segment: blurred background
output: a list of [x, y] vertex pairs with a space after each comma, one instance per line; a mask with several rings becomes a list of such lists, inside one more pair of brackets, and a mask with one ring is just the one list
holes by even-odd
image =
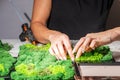
[[[17, 39], [19, 38], [19, 34], [22, 32], [21, 25], [23, 24], [20, 20], [15, 12], [15, 11], [9, 2], [9, 0], [0, 0], [0, 39]], [[109, 28], [113, 28], [115, 26], [120, 26], [120, 1], [118, 0], [114, 0], [114, 2], [109, 15], [107, 22], [107, 26], [108, 30]], [[25, 24], [25, 22], [29, 23], [29, 22], [26, 18], [23, 13], [26, 12], [31, 19], [32, 13], [33, 0], [12, 0], [17, 8], [19, 9], [20, 13], [20, 14], [22, 17], [24, 21]]]

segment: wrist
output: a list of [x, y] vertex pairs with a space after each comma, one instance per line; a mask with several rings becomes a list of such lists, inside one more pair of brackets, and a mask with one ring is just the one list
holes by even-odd
[[54, 38], [63, 33], [61, 33], [61, 32], [53, 30], [49, 30], [48, 38], [49, 42], [52, 42]]
[[107, 30], [109, 31], [108, 35], [109, 35], [110, 42], [111, 42], [115, 41], [120, 40], [119, 36], [120, 38], [120, 33], [117, 32], [119, 31], [115, 28], [116, 29]]
[[108, 43], [109, 43], [113, 42], [113, 31], [109, 30], [103, 32], [105, 37], [106, 37], [107, 44]]
[[114, 34], [116, 34], [116, 37], [115, 35], [114, 40], [117, 40], [115, 41], [120, 40], [120, 27], [116, 27], [118, 28], [113, 29]]

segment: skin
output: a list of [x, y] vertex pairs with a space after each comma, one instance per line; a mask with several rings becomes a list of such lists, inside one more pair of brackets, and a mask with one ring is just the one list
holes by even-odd
[[49, 43], [50, 41], [51, 45], [51, 46], [49, 50], [52, 55], [56, 56], [56, 58], [66, 60], [66, 54], [68, 53], [72, 61], [73, 59], [74, 61], [74, 55], [72, 54], [72, 50], [71, 43], [69, 37], [65, 34], [58, 31], [48, 29], [46, 26], [46, 23], [50, 14], [51, 10], [51, 4], [52, 6], [51, 0], [34, 0], [34, 4], [32, 16], [31, 28], [35, 37], [39, 42], [44, 43]]
[[81, 38], [75, 46], [73, 50], [73, 53], [77, 52], [76, 58], [80, 57], [83, 52], [86, 51], [94, 49], [99, 46], [107, 44], [117, 40], [120, 40], [120, 27], [115, 28], [110, 30], [107, 30], [102, 32], [94, 33], [90, 33], [86, 35], [86, 36]]
[[57, 59], [66, 60], [66, 57], [67, 53], [68, 53], [72, 61], [74, 61], [74, 53], [77, 52], [76, 58], [80, 57], [83, 52], [86, 51], [93, 49], [98, 46], [106, 44], [111, 42], [115, 40], [120, 40], [119, 38], [120, 36], [120, 27], [119, 27], [109, 30], [103, 32], [93, 33], [89, 33], [84, 37], [80, 38], [80, 39], [76, 45], [75, 46], [73, 50], [72, 51], [71, 43], [69, 38], [70, 37], [65, 34], [58, 31], [48, 29], [46, 25], [46, 23], [49, 17], [51, 10], [52, 0], [34, 0], [33, 10], [32, 17], [31, 25], [31, 29], [34, 35], [37, 40], [38, 41], [44, 44], [49, 43], [51, 43], [51, 46], [49, 50], [52, 55], [56, 56]]

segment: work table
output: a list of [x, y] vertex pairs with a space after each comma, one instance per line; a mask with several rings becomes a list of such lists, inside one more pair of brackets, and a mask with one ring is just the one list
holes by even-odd
[[[82, 76], [118, 76], [116, 77], [120, 76], [120, 64], [116, 64], [118, 65], [80, 65], [80, 71]], [[22, 42], [18, 39], [2, 39], [3, 42], [8, 42], [8, 43], [13, 45], [12, 51], [11, 49], [10, 51], [11, 55], [15, 57], [17, 57], [19, 52], [19, 46], [26, 43], [30, 43], [28, 42]], [[114, 56], [115, 61], [119, 63], [120, 61], [120, 41], [116, 41], [114, 42], [113, 42], [109, 44], [108, 45], [113, 53], [113, 58]], [[77, 41], [78, 40], [72, 40], [72, 42], [74, 45]], [[40, 43], [39, 45], [41, 45]]]
[[[26, 43], [30, 43], [26, 41], [26, 42], [22, 42], [19, 39], [2, 39], [3, 42], [8, 42], [8, 43], [13, 45], [13, 49], [10, 51], [13, 52], [16, 55], [13, 55], [13, 56], [17, 56], [18, 53], [16, 53], [17, 52], [19, 51], [19, 46]], [[113, 53], [113, 55], [115, 58], [117, 62], [120, 62], [120, 41], [116, 41], [109, 44], [108, 45]], [[71, 40], [74, 45], [78, 40]], [[41, 45], [41, 44], [38, 44]], [[15, 53], [14, 52], [15, 52]], [[15, 53], [16, 53], [16, 54]]]

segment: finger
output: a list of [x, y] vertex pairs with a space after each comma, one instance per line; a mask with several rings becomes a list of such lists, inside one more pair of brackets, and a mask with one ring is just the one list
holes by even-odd
[[89, 45], [92, 39], [88, 37], [87, 37], [84, 42], [82, 46], [81, 45], [82, 49], [82, 53], [84, 53], [84, 52]]
[[92, 40], [91, 44], [90, 42], [90, 47], [94, 50], [97, 46], [97, 41], [96, 40]]
[[51, 47], [49, 49], [50, 54], [54, 56], [55, 56], [55, 54]]
[[65, 40], [63, 43], [65, 47], [65, 48], [67, 51], [72, 61], [74, 61], [74, 55], [72, 53], [72, 49], [71, 45], [70, 40]]
[[49, 49], [50, 54], [56, 57], [57, 59], [58, 60], [59, 60], [58, 56], [57, 56], [51, 47]]
[[73, 53], [77, 52], [77, 51], [79, 48], [83, 43], [85, 39], [84, 37], [80, 39], [75, 46], [72, 52]]
[[62, 58], [59, 51], [57, 46], [55, 45], [53, 48], [53, 49], [55, 53], [55, 56], [56, 54], [58, 58], [62, 60]]
[[59, 49], [58, 47], [60, 53], [62, 57], [62, 59], [66, 60], [66, 55], [62, 42], [59, 42], [58, 45]]
[[88, 47], [85, 48], [85, 52], [89, 52], [93, 49], [92, 48], [88, 46]]
[[82, 48], [79, 48], [77, 54], [76, 53], [76, 58], [79, 58], [82, 54]]

